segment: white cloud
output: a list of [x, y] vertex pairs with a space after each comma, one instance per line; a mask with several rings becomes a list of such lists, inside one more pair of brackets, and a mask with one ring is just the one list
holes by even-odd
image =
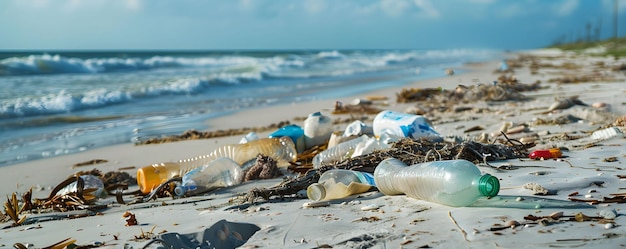
[[403, 14], [407, 9], [411, 7], [409, 1], [407, 0], [382, 0], [380, 4], [382, 10], [387, 14], [391, 16], [399, 16]]
[[[603, 6], [605, 10], [612, 13], [614, 10], [615, 3], [614, 1], [616, 0], [603, 0], [602, 3]], [[622, 0], [620, 1], [618, 1], [618, 11], [623, 12], [621, 11], [626, 11], [626, 1]]]
[[521, 16], [525, 14], [527, 14], [528, 10], [526, 10], [518, 3], [514, 3], [516, 4], [511, 4], [504, 6], [503, 6], [496, 12], [495, 13], [496, 15], [502, 18], [509, 18]]
[[33, 0], [29, 1], [19, 0], [15, 0], [11, 1], [11, 3], [16, 6], [32, 8], [44, 8], [48, 6], [50, 1], [48, 0]]
[[126, 7], [131, 10], [139, 10], [141, 9], [143, 5], [142, 0], [126, 0]]
[[490, 4], [495, 2], [495, 0], [469, 0], [470, 3], [481, 4]]
[[571, 14], [576, 10], [579, 5], [579, 0], [567, 0], [562, 3], [562, 4], [555, 6], [555, 11], [557, 15], [562, 16], [567, 16]]
[[325, 10], [327, 5], [325, 0], [307, 0], [305, 3], [305, 7], [308, 12], [314, 14], [319, 13]]
[[422, 13], [424, 13], [427, 17], [436, 18], [440, 17], [440, 13], [432, 4], [429, 0], [414, 0], [415, 5], [420, 9]]

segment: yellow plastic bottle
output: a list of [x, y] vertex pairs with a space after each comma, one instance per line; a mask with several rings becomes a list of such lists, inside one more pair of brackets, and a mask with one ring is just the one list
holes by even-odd
[[270, 157], [277, 161], [279, 166], [285, 165], [296, 160], [297, 153], [295, 145], [289, 137], [281, 137], [279, 138], [263, 138], [242, 144], [233, 144], [225, 145], [216, 149], [209, 154], [193, 158], [181, 160], [177, 162], [169, 162], [154, 164], [140, 168], [137, 172], [137, 181], [140, 191], [145, 194], [149, 193], [155, 188], [175, 176], [181, 176], [190, 171], [196, 168], [201, 167], [220, 157], [226, 157], [231, 159], [241, 166], [245, 163], [256, 158], [260, 154]]

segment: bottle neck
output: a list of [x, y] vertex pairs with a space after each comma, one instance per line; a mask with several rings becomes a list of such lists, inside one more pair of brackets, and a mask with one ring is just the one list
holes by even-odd
[[499, 192], [500, 186], [498, 178], [495, 177], [489, 174], [481, 175], [478, 181], [478, 185], [479, 191], [483, 196], [492, 197], [496, 196]]

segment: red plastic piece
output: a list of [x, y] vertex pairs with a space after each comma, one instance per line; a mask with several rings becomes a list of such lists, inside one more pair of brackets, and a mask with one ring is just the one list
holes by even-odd
[[559, 148], [551, 148], [553, 149], [545, 150], [538, 150], [534, 151], [529, 154], [529, 158], [534, 159], [547, 159], [558, 158], [562, 157], [562, 153]]

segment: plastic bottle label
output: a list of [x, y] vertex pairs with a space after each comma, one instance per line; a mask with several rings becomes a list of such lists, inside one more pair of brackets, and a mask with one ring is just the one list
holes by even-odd
[[[361, 172], [359, 179], [364, 183], [366, 183], [372, 186], [376, 186], [375, 182], [375, 178], [374, 178], [373, 174], [368, 173], [364, 172]], [[361, 177], [362, 175], [362, 179]]]

